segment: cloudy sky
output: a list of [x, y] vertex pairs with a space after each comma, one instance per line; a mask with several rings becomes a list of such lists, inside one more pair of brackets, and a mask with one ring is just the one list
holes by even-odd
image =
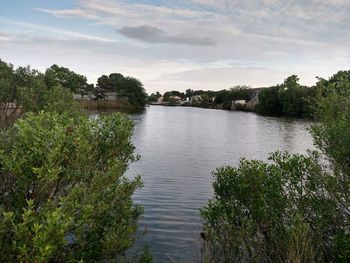
[[96, 0], [2, 0], [0, 4], [0, 58], [17, 66], [30, 64], [35, 68], [42, 70], [55, 63], [70, 68], [78, 73], [86, 75], [90, 82], [95, 82], [100, 75], [115, 72], [137, 77], [143, 82], [148, 92], [163, 91], [173, 89], [183, 91], [189, 88], [218, 90], [244, 83], [253, 87], [267, 86], [279, 83], [292, 74], [298, 74], [303, 84], [315, 84], [315, 76], [328, 77], [340, 69], [350, 69], [350, 0], [344, 0]]

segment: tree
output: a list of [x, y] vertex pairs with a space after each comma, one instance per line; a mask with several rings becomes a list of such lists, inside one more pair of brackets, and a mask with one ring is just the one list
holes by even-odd
[[282, 106], [282, 115], [294, 117], [303, 117], [304, 113], [305, 95], [305, 87], [302, 87], [299, 83], [299, 78], [295, 75], [291, 75], [293, 76], [288, 77], [280, 87], [280, 99]]
[[190, 98], [194, 95], [194, 91], [191, 89], [187, 89], [185, 93], [185, 96], [189, 98]]
[[282, 105], [279, 98], [279, 92], [280, 88], [281, 87], [277, 86], [276, 87], [272, 87], [264, 89], [261, 90], [258, 96], [259, 103], [258, 103], [257, 107], [257, 111], [259, 114], [273, 116], [280, 116], [282, 113]]
[[315, 97], [316, 87], [306, 87], [299, 84], [299, 79], [296, 75], [292, 75], [286, 79], [282, 84], [263, 89], [259, 92], [259, 101], [257, 107], [257, 111], [259, 114], [273, 116], [302, 117], [311, 117], [312, 113], [311, 104], [311, 100]]
[[1, 128], [7, 127], [12, 124], [17, 115], [18, 111], [17, 106], [13, 107], [16, 100], [17, 92], [16, 87], [13, 86], [13, 81], [14, 77], [13, 66], [4, 62], [0, 60], [0, 116], [0, 120]]
[[46, 70], [45, 74], [45, 78], [46, 84], [49, 89], [59, 84], [68, 89], [72, 92], [75, 93], [84, 93], [88, 86], [86, 77], [82, 75], [76, 73], [68, 69], [69, 68], [60, 67], [55, 64]]
[[148, 96], [148, 101], [151, 102], [157, 102], [160, 97], [162, 97], [162, 95], [157, 91], [156, 93], [152, 93], [152, 94]]
[[108, 76], [104, 75], [99, 78], [97, 82], [97, 87], [104, 91], [112, 92], [116, 92], [119, 98], [127, 98], [130, 104], [135, 107], [140, 108], [144, 107], [146, 103], [147, 99], [147, 95], [141, 81], [135, 78], [131, 77], [125, 77], [119, 73], [113, 73]]
[[115, 114], [92, 120], [79, 115], [71, 116], [67, 114], [43, 113], [36, 115], [30, 114], [25, 118], [17, 121], [16, 125], [7, 131], [1, 143], [0, 160], [0, 171], [2, 182], [0, 189], [0, 261], [5, 262], [34, 262], [103, 261], [116, 260], [132, 245], [138, 219], [143, 211], [140, 207], [134, 205], [131, 196], [141, 185], [140, 177], [130, 181], [123, 176], [130, 162], [136, 160], [131, 139], [133, 123], [125, 116]]
[[147, 95], [144, 88], [142, 83], [138, 79], [131, 77], [126, 77], [125, 80], [126, 82], [125, 89], [123, 89], [122, 94], [128, 97], [129, 101], [133, 106], [138, 107], [144, 107], [146, 103]]
[[169, 91], [164, 93], [163, 95], [164, 101], [170, 101], [171, 96], [172, 97], [176, 97], [175, 96], [182, 98], [180, 99], [184, 99], [186, 97], [185, 93], [173, 90], [174, 91]]

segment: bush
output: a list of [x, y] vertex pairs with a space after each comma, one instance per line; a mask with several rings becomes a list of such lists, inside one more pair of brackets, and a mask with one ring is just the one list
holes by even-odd
[[23, 119], [18, 120], [14, 126], [7, 131], [1, 143], [0, 160], [0, 172], [2, 180], [0, 187], [0, 237], [1, 243], [0, 262], [34, 262], [57, 261], [61, 262], [82, 260], [86, 261], [109, 260], [122, 255], [132, 245], [138, 219], [142, 212], [141, 208], [133, 204], [131, 197], [135, 190], [142, 186], [139, 176], [133, 180], [126, 179], [123, 175], [129, 163], [135, 160], [134, 147], [130, 141], [133, 125], [129, 119], [119, 114], [101, 117], [95, 120], [90, 120], [85, 116], [42, 112], [36, 115], [30, 113]]
[[205, 221], [205, 230], [208, 241], [206, 245], [209, 261], [222, 262], [267, 262], [271, 260], [275, 262], [286, 262], [292, 258], [299, 258], [301, 262], [310, 262], [321, 261], [327, 258], [327, 253], [321, 253], [329, 240], [323, 235], [329, 231], [333, 231], [332, 226], [338, 220], [334, 205], [334, 201], [318, 189], [323, 188], [320, 177], [322, 173], [321, 168], [313, 158], [300, 155], [293, 155], [277, 153], [270, 156], [271, 164], [258, 161], [249, 161], [243, 159], [238, 168], [226, 167], [218, 169], [215, 174], [216, 179], [214, 185], [215, 196], [201, 213]]
[[270, 156], [270, 163], [255, 161], [242, 160], [237, 168], [227, 167], [220, 168], [215, 172], [214, 197], [201, 212], [204, 220], [204, 235], [206, 239], [203, 257], [203, 261], [216, 262], [349, 262], [350, 258], [350, 224], [349, 220], [350, 212], [350, 125], [350, 79], [341, 78], [335, 82], [322, 81], [318, 83], [319, 93], [315, 102], [314, 116], [317, 120], [311, 130], [318, 152], [311, 152], [306, 156], [275, 153]]

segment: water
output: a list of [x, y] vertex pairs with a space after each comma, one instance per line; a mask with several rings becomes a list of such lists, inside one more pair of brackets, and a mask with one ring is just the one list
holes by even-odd
[[139, 224], [139, 234], [146, 232], [137, 242], [136, 247], [141, 248], [145, 243], [149, 246], [156, 262], [197, 262], [200, 255], [200, 243], [201, 221], [198, 209], [204, 207], [213, 193], [211, 185], [213, 180], [212, 172], [217, 167], [225, 165], [237, 166], [241, 157], [252, 159], [266, 160], [269, 153], [278, 150], [287, 150], [294, 153], [305, 153], [307, 149], [312, 147], [312, 140], [306, 129], [311, 123], [304, 120], [291, 120], [258, 116], [254, 113], [234, 112], [194, 108], [152, 106], [143, 113], [131, 117], [135, 121], [134, 142], [137, 153], [141, 155], [141, 160], [132, 164], [128, 172], [128, 176], [141, 175], [144, 183], [143, 189], [137, 192], [134, 197], [135, 202], [144, 206], [144, 215]]

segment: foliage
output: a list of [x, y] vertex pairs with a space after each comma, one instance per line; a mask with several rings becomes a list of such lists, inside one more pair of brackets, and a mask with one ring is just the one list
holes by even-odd
[[299, 84], [299, 79], [296, 75], [292, 75], [286, 79], [282, 84], [261, 90], [259, 94], [259, 102], [257, 106], [257, 112], [264, 115], [275, 116], [302, 117], [311, 117], [311, 101], [310, 99], [314, 97], [316, 93], [316, 89], [313, 87], [311, 88], [303, 86]]
[[324, 232], [333, 231], [332, 227], [334, 222], [341, 222], [341, 218], [337, 218], [333, 201], [323, 192], [317, 193], [318, 187], [323, 187], [318, 177], [321, 173], [321, 168], [313, 158], [304, 156], [275, 153], [269, 159], [273, 162], [269, 164], [259, 161], [252, 161], [242, 160], [238, 168], [225, 167], [217, 170], [215, 174], [216, 178], [214, 185], [215, 194], [214, 198], [202, 212], [205, 222], [205, 229], [209, 241], [207, 245], [212, 253], [210, 255], [214, 261], [227, 262], [251, 261], [256, 262], [286, 262], [291, 258], [299, 258], [301, 262], [310, 262], [321, 261], [327, 258], [327, 253], [320, 253], [327, 243], [329, 237], [324, 237]]
[[16, 98], [16, 90], [13, 86], [13, 81], [14, 77], [13, 66], [4, 62], [0, 60], [0, 118], [1, 128], [6, 127], [12, 124], [13, 120], [18, 116], [17, 108], [12, 107], [14, 102]]
[[[232, 103], [232, 101], [241, 100], [243, 100], [248, 101], [252, 99], [253, 93], [250, 87], [246, 86], [235, 86], [235, 87], [230, 89], [227, 94], [223, 99], [223, 108], [228, 110], [231, 109]], [[219, 98], [220, 100], [220, 95]], [[215, 99], [216, 101], [216, 96]]]
[[78, 74], [68, 69], [69, 68], [60, 67], [55, 64], [46, 70], [45, 74], [45, 78], [46, 86], [50, 89], [56, 86], [60, 85], [74, 93], [85, 93], [85, 90], [89, 88], [88, 87], [87, 80], [85, 76]]
[[135, 161], [134, 148], [131, 141], [133, 123], [125, 116], [118, 114], [103, 116], [95, 120], [89, 120], [86, 116], [41, 112], [37, 115], [28, 114], [25, 118], [18, 120], [14, 126], [6, 132], [1, 144], [0, 159], [0, 171], [2, 182], [0, 189], [0, 239], [1, 245], [0, 258], [1, 262], [37, 262], [58, 261], [62, 262], [82, 260], [92, 262], [98, 260], [109, 260], [122, 255], [133, 243], [137, 220], [143, 212], [141, 208], [133, 204], [131, 196], [141, 185], [140, 177], [130, 181], [123, 176], [130, 162]]
[[272, 87], [264, 89], [260, 91], [258, 99], [259, 99], [259, 102], [256, 108], [258, 113], [265, 115], [272, 116], [277, 116], [281, 115], [282, 111], [282, 106], [281, 102], [279, 98], [279, 93], [280, 89], [277, 85], [276, 87]]
[[147, 101], [150, 102], [157, 102], [160, 97], [162, 97], [162, 95], [157, 91], [156, 93], [152, 93], [152, 94], [148, 96]]
[[170, 101], [171, 99], [171, 97], [175, 97], [176, 96], [182, 98], [180, 99], [184, 99], [185, 98], [185, 94], [183, 92], [175, 91], [167, 91], [169, 92], [165, 92], [163, 95], [164, 101]]
[[[276, 152], [270, 156], [270, 162], [242, 160], [237, 168], [227, 167], [220, 168], [215, 172], [214, 197], [202, 211], [206, 241], [203, 259], [212, 262], [350, 262], [350, 224], [349, 220], [350, 212], [350, 139], [350, 79], [342, 76], [328, 80], [320, 80], [317, 85], [318, 91], [315, 102], [314, 115], [317, 121], [310, 130], [318, 151], [310, 152], [307, 156]], [[298, 89], [297, 79], [293, 77], [284, 82], [291, 89]]]
[[1, 107], [0, 112], [0, 116], [1, 128], [6, 128], [12, 125], [15, 120], [27, 112], [37, 112], [41, 110], [62, 112], [66, 111], [72, 113], [76, 111], [77, 107], [73, 100], [73, 96], [70, 90], [67, 89], [57, 82], [54, 86], [48, 88], [45, 75], [36, 70], [31, 69], [29, 66], [25, 67], [19, 67], [13, 70], [13, 66], [4, 62], [0, 61], [0, 103]]
[[110, 92], [116, 92], [120, 98], [124, 97], [128, 99], [129, 103], [134, 106], [142, 108], [146, 105], [147, 95], [144, 88], [142, 83], [138, 79], [131, 77], [125, 77], [119, 73], [113, 73], [108, 76], [104, 75], [99, 78], [97, 82], [97, 87], [102, 90]]

